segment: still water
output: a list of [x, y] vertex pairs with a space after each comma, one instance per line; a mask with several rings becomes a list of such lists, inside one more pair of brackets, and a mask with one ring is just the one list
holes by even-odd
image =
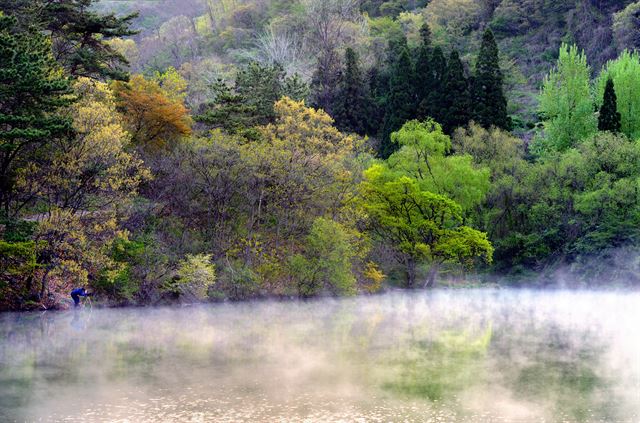
[[395, 292], [379, 296], [305, 302], [267, 302], [174, 308], [125, 309], [91, 309], [25, 314], [0, 314], [0, 421], [22, 421], [237, 422], [241, 421], [492, 422], [640, 422], [640, 293], [497, 290], [451, 290], [423, 292]]

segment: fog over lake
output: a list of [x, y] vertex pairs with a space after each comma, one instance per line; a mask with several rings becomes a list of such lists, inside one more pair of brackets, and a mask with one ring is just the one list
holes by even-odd
[[267, 302], [205, 305], [190, 307], [133, 309], [84, 309], [59, 312], [0, 314], [0, 421], [121, 421], [144, 422], [181, 421], [296, 421], [567, 422], [640, 422], [640, 292], [545, 291], [480, 289], [395, 292], [377, 296], [303, 302]]

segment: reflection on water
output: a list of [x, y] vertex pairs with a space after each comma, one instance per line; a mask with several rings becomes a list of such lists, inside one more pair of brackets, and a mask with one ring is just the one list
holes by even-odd
[[56, 313], [0, 315], [0, 421], [124, 421], [147, 422], [170, 421], [310, 421], [557, 422], [640, 422], [640, 293], [550, 292], [503, 290], [464, 290], [450, 291], [395, 293], [374, 297], [294, 303], [271, 302], [216, 305], [187, 308], [92, 310], [87, 309]]

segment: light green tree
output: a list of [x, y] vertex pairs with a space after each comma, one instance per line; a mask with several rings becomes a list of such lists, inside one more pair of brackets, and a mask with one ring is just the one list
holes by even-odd
[[441, 126], [433, 121], [420, 122], [415, 120], [406, 123], [400, 130], [391, 135], [393, 142], [400, 146], [400, 150], [393, 154], [387, 161], [389, 169], [398, 176], [405, 175], [415, 179], [422, 190], [446, 196], [455, 201], [466, 212], [483, 201], [490, 187], [489, 181], [490, 173], [488, 168], [473, 166], [473, 157], [467, 154], [451, 155], [451, 141], [449, 136], [443, 133]]
[[186, 255], [184, 259], [179, 263], [176, 276], [168, 285], [166, 289], [179, 295], [185, 297], [191, 297], [200, 300], [206, 299], [209, 286], [213, 285], [216, 279], [215, 266], [212, 262], [212, 256], [208, 254], [198, 254], [196, 255]]
[[594, 102], [591, 95], [590, 84], [590, 71], [585, 54], [574, 45], [563, 44], [560, 48], [558, 61], [555, 69], [551, 71], [545, 79], [540, 98], [539, 112], [544, 120], [544, 134], [543, 139], [539, 139], [536, 147], [539, 153], [548, 150], [555, 150], [562, 151], [575, 146], [581, 141], [597, 132], [597, 121], [594, 111]]
[[371, 230], [380, 238], [391, 245], [395, 251], [395, 258], [406, 267], [407, 287], [415, 287], [417, 280], [417, 265], [422, 262], [430, 262], [431, 268], [425, 286], [433, 286], [440, 264], [447, 262], [459, 264], [471, 267], [478, 258], [489, 264], [492, 260], [493, 249], [485, 234], [462, 224], [462, 208], [452, 200], [444, 196], [422, 189], [416, 179], [406, 176], [397, 176], [384, 164], [375, 164], [365, 172], [365, 181], [361, 184], [363, 209], [367, 215]]
[[634, 140], [640, 138], [640, 55], [636, 52], [630, 52], [625, 50], [617, 59], [609, 62], [605, 65], [595, 84], [595, 97], [599, 102], [598, 106], [601, 106], [607, 81], [610, 77], [614, 84], [614, 88], [617, 100], [617, 110], [620, 114], [621, 120], [621, 132]]
[[341, 224], [332, 220], [324, 218], [318, 218], [314, 222], [309, 234], [306, 239], [306, 250], [304, 254], [298, 254], [292, 257], [290, 264], [294, 277], [297, 278], [298, 293], [302, 296], [311, 296], [320, 292], [325, 289], [335, 294], [347, 295], [355, 293], [356, 280], [352, 271], [352, 262], [357, 252], [355, 245], [356, 238]]
[[425, 285], [433, 285], [440, 265], [444, 263], [456, 263], [471, 268], [478, 259], [490, 263], [492, 258], [493, 249], [485, 234], [465, 225], [465, 218], [473, 207], [482, 202], [489, 188], [489, 169], [474, 166], [472, 157], [468, 155], [447, 155], [451, 147], [451, 140], [434, 121], [421, 122], [410, 121], [399, 131], [392, 134], [392, 138], [400, 147], [386, 162], [375, 164], [364, 173], [365, 179], [361, 185], [361, 204], [373, 232], [393, 247], [398, 261], [406, 266], [408, 287], [415, 287], [417, 277], [416, 270], [419, 262], [427, 262], [432, 266]]

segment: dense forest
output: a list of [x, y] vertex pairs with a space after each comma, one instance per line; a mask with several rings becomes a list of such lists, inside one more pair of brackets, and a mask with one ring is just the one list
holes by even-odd
[[116, 305], [214, 300], [374, 293], [389, 287], [416, 288], [500, 280], [523, 284], [569, 283], [605, 286], [640, 282], [640, 54], [640, 2], [604, 0], [360, 0], [172, 0], [144, 1], [46, 0], [0, 0], [0, 310], [63, 307], [70, 290], [83, 285], [103, 304]]

